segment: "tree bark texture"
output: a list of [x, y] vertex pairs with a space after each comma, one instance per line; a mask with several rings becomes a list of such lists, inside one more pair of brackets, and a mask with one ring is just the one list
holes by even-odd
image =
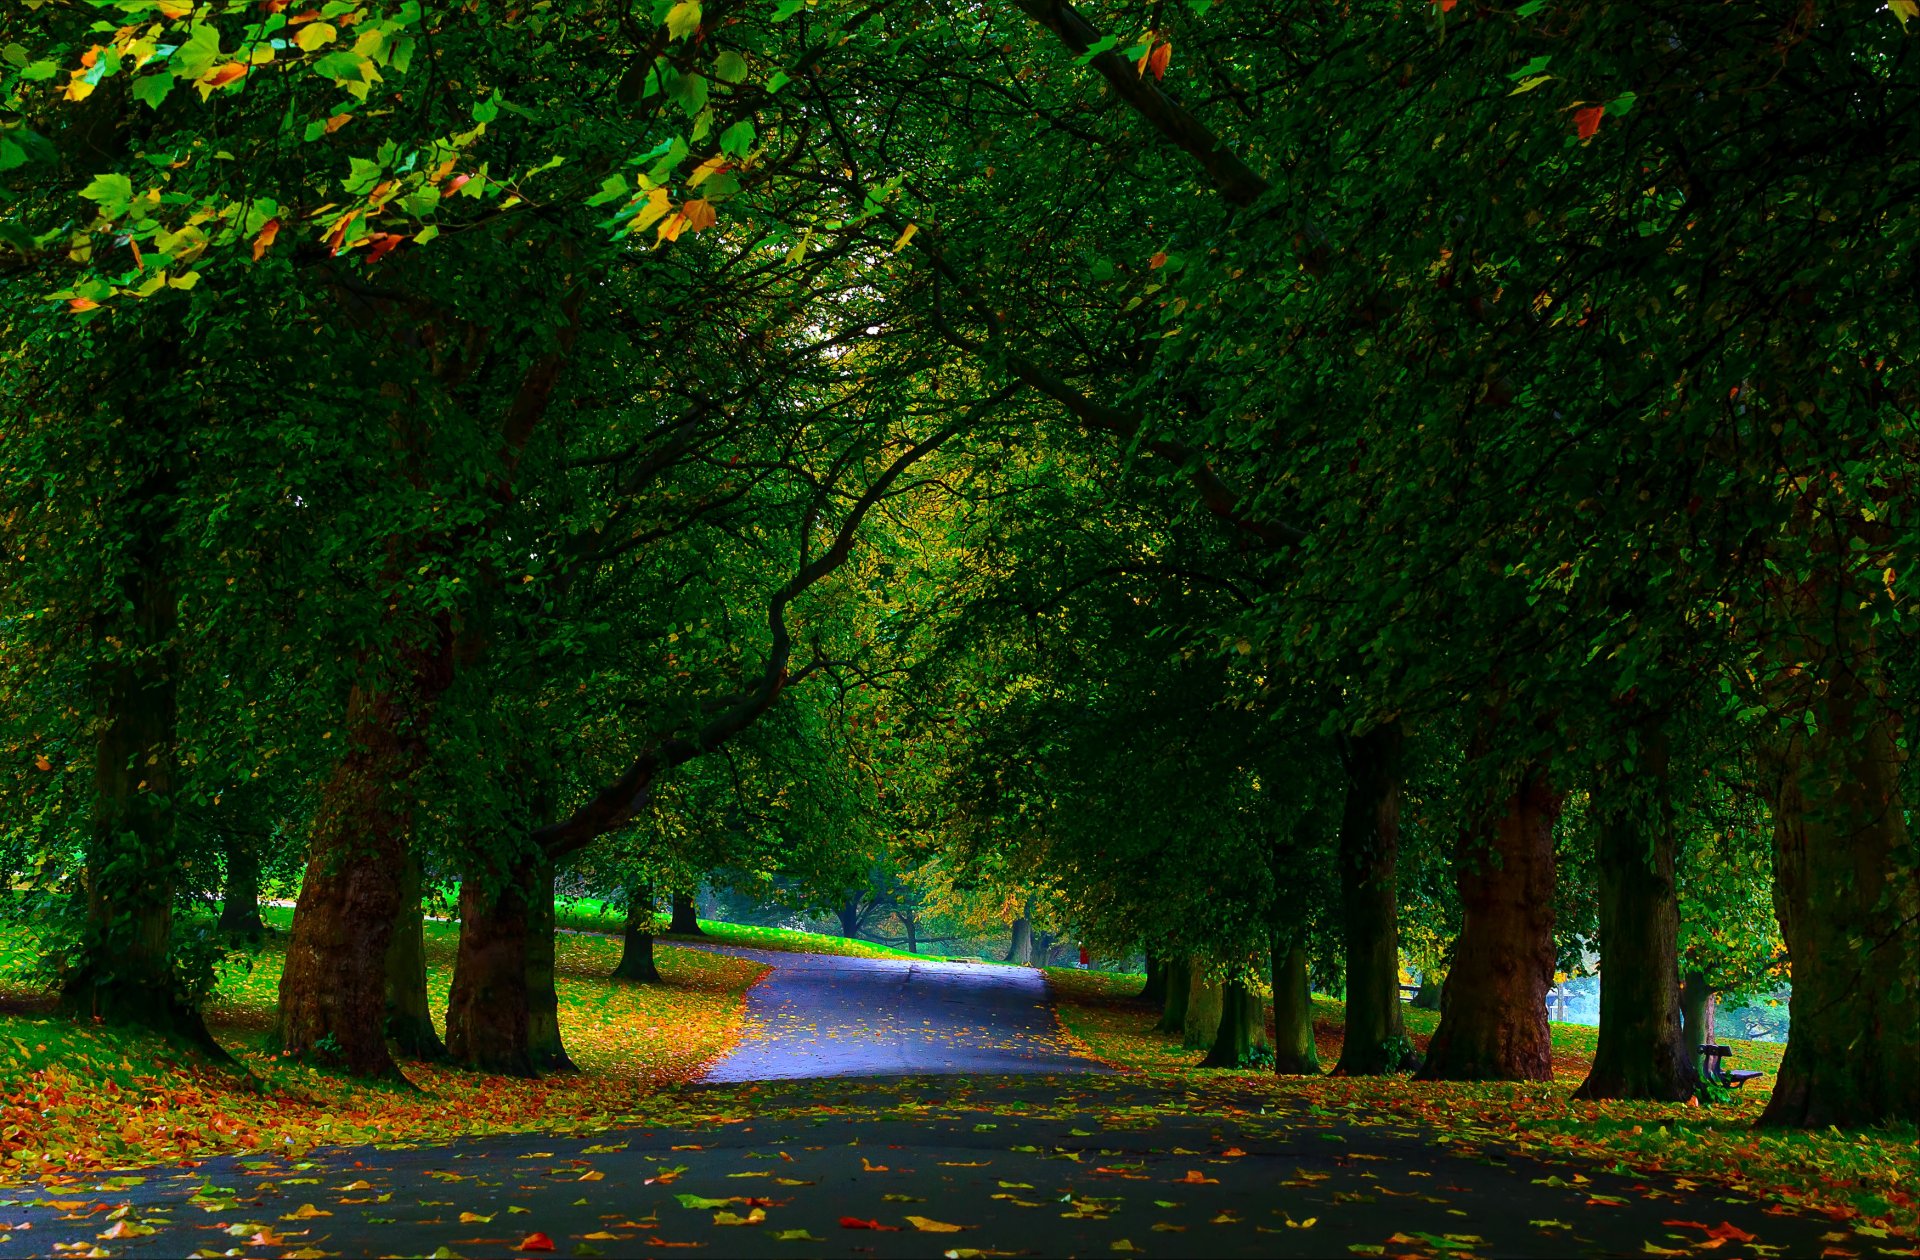
[[[398, 1076], [386, 1042], [386, 957], [400, 909], [409, 824], [408, 791], [427, 754], [423, 743], [413, 735], [428, 698], [416, 694], [414, 704], [403, 704], [394, 692], [356, 685], [348, 700], [347, 747], [324, 789], [313, 829], [279, 992], [280, 1032], [286, 1052], [339, 1064], [358, 1076]], [[436, 676], [425, 687], [436, 697], [446, 684]]]
[[623, 930], [623, 945], [621, 958], [611, 974], [612, 978], [651, 984], [662, 983], [654, 955], [655, 910], [651, 888], [636, 886], [629, 893], [628, 911]]
[[1164, 958], [1150, 952], [1145, 957], [1146, 976], [1142, 991], [1138, 996], [1141, 1001], [1157, 1005], [1164, 1003], [1167, 984], [1167, 966]]
[[418, 860], [409, 855], [403, 865], [396, 917], [386, 959], [386, 1032], [401, 1056], [421, 1060], [437, 1060], [444, 1057], [445, 1049], [432, 1018], [428, 995], [423, 913], [421, 904], [422, 876]]
[[1277, 1075], [1319, 1075], [1320, 1067], [1314, 1035], [1314, 1017], [1309, 980], [1309, 958], [1304, 940], [1299, 932], [1276, 932], [1273, 939], [1274, 1037], [1273, 1041], [1274, 1067]]
[[1220, 1068], [1245, 1068], [1261, 1065], [1269, 1046], [1266, 1030], [1266, 1003], [1248, 986], [1238, 980], [1221, 985], [1221, 1015], [1213, 1043], [1200, 1066]]
[[1920, 1121], [1920, 886], [1899, 783], [1905, 757], [1901, 719], [1874, 676], [1871, 639], [1853, 611], [1843, 608], [1831, 617], [1838, 645], [1820, 644], [1809, 648], [1821, 686], [1805, 681], [1815, 729], [1800, 728], [1779, 754], [1773, 795], [1775, 907], [1791, 962], [1794, 1016], [1778, 1082], [1760, 1123], [1775, 1126], [1861, 1126], [1895, 1120]]
[[858, 899], [856, 898], [839, 907], [836, 913], [839, 920], [843, 937], [853, 939], [858, 937], [861, 924], [861, 912]]
[[1032, 966], [1033, 946], [1031, 924], [1031, 920], [1024, 915], [1014, 920], [1011, 927], [1011, 945], [1005, 961], [1020, 966]]
[[1353, 739], [1347, 758], [1348, 780], [1339, 840], [1342, 909], [1345, 938], [1346, 1018], [1345, 1037], [1336, 1074], [1361, 1076], [1390, 1074], [1406, 1068], [1410, 1051], [1401, 1009], [1396, 877], [1404, 736], [1398, 723], [1388, 723]]
[[230, 830], [223, 837], [225, 872], [222, 893], [222, 907], [217, 926], [226, 933], [256, 938], [265, 936], [265, 925], [260, 915], [261, 869], [259, 854], [253, 838]]
[[535, 859], [524, 855], [498, 880], [470, 875], [462, 880], [460, 898], [461, 932], [449, 1002], [446, 1045], [450, 1059], [462, 1066], [509, 1076], [532, 1077], [537, 1074], [531, 1038], [531, 1013], [528, 986], [533, 896], [536, 890]]
[[1190, 972], [1187, 1003], [1183, 1025], [1183, 1045], [1191, 1049], [1208, 1049], [1214, 1044], [1223, 1015], [1223, 986], [1219, 981], [1207, 981], [1204, 969], [1196, 965]]
[[705, 934], [699, 926], [694, 898], [691, 893], [676, 893], [672, 895], [670, 924], [667, 930], [669, 934], [677, 935], [700, 936]]
[[578, 1070], [565, 1050], [559, 1022], [556, 967], [557, 945], [554, 900], [554, 874], [552, 865], [542, 856], [534, 860], [533, 891], [528, 913], [527, 980], [530, 1054], [537, 1070], [570, 1072]]
[[1711, 1014], [1714, 998], [1708, 979], [1703, 973], [1693, 971], [1687, 973], [1681, 986], [1681, 1000], [1684, 1047], [1696, 1072], [1701, 1046], [1713, 1042], [1713, 1032]]
[[1173, 955], [1166, 960], [1166, 987], [1162, 1015], [1155, 1027], [1156, 1031], [1168, 1033], [1184, 1033], [1192, 974], [1191, 960], [1183, 955]]
[[1443, 994], [1442, 1016], [1418, 1077], [1427, 1080], [1551, 1080], [1551, 1044], [1544, 1001], [1554, 973], [1554, 825], [1562, 800], [1539, 775], [1529, 772], [1489, 826], [1463, 831], [1454, 866], [1465, 918]]
[[[1678, 950], [1678, 906], [1675, 876], [1676, 828], [1662, 783], [1648, 812], [1602, 814], [1597, 841], [1601, 988], [1598, 1044], [1593, 1064], [1575, 1098], [1685, 1101], [1696, 1089], [1694, 1057], [1687, 1046], [1681, 1019]], [[1649, 772], [1665, 780], [1664, 757], [1650, 758]]]

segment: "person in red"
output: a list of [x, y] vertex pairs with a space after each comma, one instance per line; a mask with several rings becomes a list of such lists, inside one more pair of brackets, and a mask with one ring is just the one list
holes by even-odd
[[1083, 969], [1088, 969], [1090, 966], [1090, 955], [1088, 947], [1082, 943], [1079, 952], [1079, 966]]

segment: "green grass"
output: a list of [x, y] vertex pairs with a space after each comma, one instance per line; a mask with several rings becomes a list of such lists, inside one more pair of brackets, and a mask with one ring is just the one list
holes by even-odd
[[[697, 920], [706, 938], [714, 943], [772, 951], [874, 958], [938, 959], [945, 956], [925, 953], [919, 954], [865, 940], [785, 929], [702, 920]], [[625, 908], [597, 899], [579, 898], [556, 900], [556, 926], [573, 931], [619, 933], [624, 928]], [[667, 916], [655, 916], [659, 932], [665, 933]]]

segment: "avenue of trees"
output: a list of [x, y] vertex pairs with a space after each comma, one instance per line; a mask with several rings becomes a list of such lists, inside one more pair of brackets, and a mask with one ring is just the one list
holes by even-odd
[[[276, 1031], [284, 1051], [378, 1077], [413, 1055], [523, 1075], [567, 1066], [552, 997], [555, 875], [633, 908], [632, 948], [705, 877], [755, 881], [820, 914], [911, 895], [1148, 956], [1150, 992], [1212, 1062], [1317, 1071], [1310, 988], [1345, 993], [1344, 1073], [1548, 1080], [1547, 988], [1598, 956], [1603, 1014], [1586, 1097], [1680, 1099], [1693, 1093], [1704, 996], [1792, 984], [1791, 1040], [1765, 1123], [1814, 1126], [1920, 1119], [1920, 875], [1904, 714], [1916, 700], [1915, 517], [1920, 58], [1914, 4], [1373, 0], [1343, 6], [1226, 0], [1076, 6], [1063, 0], [22, 0], [0, 10], [0, 861], [66, 1010], [196, 1038], [217, 965], [254, 930], [261, 888], [297, 889]], [[460, 951], [443, 1026], [426, 1006], [421, 906], [457, 887]], [[1418, 1056], [1401, 1020], [1402, 960], [1421, 971], [1441, 1025]]]

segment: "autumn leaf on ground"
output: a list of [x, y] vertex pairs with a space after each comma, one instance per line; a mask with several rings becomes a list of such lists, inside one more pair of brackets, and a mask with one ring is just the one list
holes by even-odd
[[720, 1226], [741, 1226], [759, 1224], [767, 1218], [764, 1208], [754, 1207], [744, 1217], [730, 1211], [717, 1211], [713, 1218], [713, 1224]]
[[909, 1215], [905, 1218], [917, 1231], [924, 1232], [943, 1233], [960, 1232], [967, 1227], [955, 1224], [948, 1223], [917, 1215]]
[[776, 1230], [772, 1232], [772, 1237], [777, 1241], [800, 1242], [823, 1242], [827, 1239], [811, 1235], [809, 1231], [803, 1228], [799, 1229]]
[[521, 1251], [555, 1251], [555, 1245], [551, 1237], [543, 1232], [535, 1232], [524, 1238], [515, 1249]]
[[730, 1198], [709, 1198], [689, 1193], [683, 1193], [675, 1195], [676, 1200], [682, 1207], [690, 1209], [713, 1209], [726, 1207], [734, 1201]]
[[293, 1212], [282, 1215], [281, 1220], [305, 1220], [334, 1215], [331, 1211], [320, 1209], [311, 1203], [305, 1203]]
[[1206, 1176], [1198, 1170], [1188, 1170], [1184, 1176], [1173, 1179], [1173, 1184], [1218, 1184], [1218, 1179]]
[[484, 1214], [467, 1211], [462, 1211], [459, 1215], [459, 1222], [463, 1224], [480, 1223], [490, 1223], [496, 1214]]
[[902, 1227], [883, 1224], [876, 1220], [858, 1218], [851, 1216], [842, 1216], [839, 1220], [840, 1226], [845, 1229], [882, 1231], [887, 1232], [900, 1232]]

